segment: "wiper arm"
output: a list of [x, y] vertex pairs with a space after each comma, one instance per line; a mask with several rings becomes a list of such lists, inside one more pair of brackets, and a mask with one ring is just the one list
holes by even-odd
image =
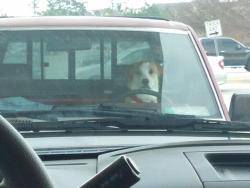
[[249, 123], [245, 122], [227, 121], [208, 120], [203, 119], [199, 119], [195, 121], [192, 126], [191, 126], [193, 130], [202, 131], [212, 131], [228, 133], [231, 132], [250, 132], [250, 121]]

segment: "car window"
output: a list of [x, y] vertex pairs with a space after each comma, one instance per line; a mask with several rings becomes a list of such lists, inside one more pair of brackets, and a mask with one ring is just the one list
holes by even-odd
[[95, 79], [99, 80], [103, 77], [105, 79], [111, 79], [111, 64], [105, 63], [104, 66], [104, 71], [102, 76], [100, 75], [102, 74], [101, 69], [101, 62], [103, 63], [108, 61], [111, 57], [111, 41], [104, 40], [96, 38], [91, 39], [91, 48], [87, 50], [77, 50], [76, 53], [76, 68], [75, 66], [76, 79], [91, 79], [95, 80]]
[[202, 39], [201, 41], [203, 46], [208, 53], [215, 53], [215, 44], [213, 39]]
[[27, 64], [27, 43], [25, 42], [20, 41], [16, 40], [18, 41], [10, 41], [7, 46], [6, 52], [2, 63], [5, 64]]
[[221, 39], [219, 40], [218, 41], [218, 46], [220, 51], [236, 51], [237, 49], [238, 42], [237, 44], [235, 41], [228, 39]]

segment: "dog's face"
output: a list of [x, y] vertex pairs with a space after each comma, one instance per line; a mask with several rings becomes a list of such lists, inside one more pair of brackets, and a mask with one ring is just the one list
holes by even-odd
[[[145, 89], [152, 90], [156, 92], [159, 92], [159, 85], [161, 73], [161, 69], [159, 65], [159, 64], [148, 62], [141, 62], [133, 65], [129, 71], [128, 76], [129, 76], [128, 83], [128, 87], [130, 90]], [[157, 100], [155, 96], [148, 95], [142, 94], [136, 95], [144, 102], [157, 102]]]

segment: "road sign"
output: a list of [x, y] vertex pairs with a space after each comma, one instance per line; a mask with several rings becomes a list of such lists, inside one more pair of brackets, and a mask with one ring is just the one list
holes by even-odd
[[222, 35], [222, 31], [221, 24], [219, 19], [216, 20], [206, 21], [205, 24], [206, 33], [207, 37], [223, 36]]

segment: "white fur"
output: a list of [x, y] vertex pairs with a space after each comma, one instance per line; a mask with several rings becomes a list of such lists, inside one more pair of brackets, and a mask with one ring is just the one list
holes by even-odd
[[[148, 62], [142, 62], [144, 63], [140, 63], [136, 66], [133, 66], [132, 74], [130, 74], [131, 78], [129, 78], [130, 82], [129, 80], [128, 86], [130, 90], [145, 89], [151, 90], [157, 92], [159, 91], [159, 71], [157, 66], [156, 65], [156, 64]], [[157, 97], [151, 95], [145, 94], [139, 94], [135, 96], [137, 97], [142, 101], [148, 103], [157, 103]], [[145, 83], [145, 80], [148, 80], [148, 84]]]

